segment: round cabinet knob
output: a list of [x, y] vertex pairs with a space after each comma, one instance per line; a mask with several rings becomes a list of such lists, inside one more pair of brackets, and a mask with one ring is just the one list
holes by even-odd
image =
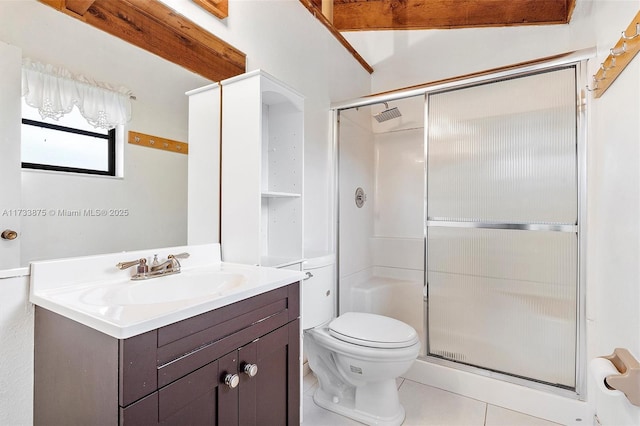
[[249, 376], [250, 377], [255, 377], [258, 372], [258, 367], [256, 364], [252, 364], [246, 363], [243, 368], [243, 372]]
[[12, 240], [16, 239], [18, 235], [16, 231], [11, 230], [7, 229], [8, 230], [4, 230], [0, 235], [1, 238], [7, 240]]
[[234, 388], [238, 386], [240, 380], [238, 375], [236, 374], [227, 374], [224, 378], [224, 382], [228, 387], [233, 389]]

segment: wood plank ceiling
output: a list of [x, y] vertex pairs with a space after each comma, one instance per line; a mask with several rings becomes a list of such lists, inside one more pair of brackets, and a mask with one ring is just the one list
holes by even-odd
[[[246, 55], [156, 0], [38, 0], [41, 2], [84, 22], [185, 68], [215, 82], [244, 73], [246, 68]], [[199, 4], [204, 7], [208, 5], [207, 9], [219, 17], [226, 13], [226, 1], [212, 0], [200, 0]]]
[[[569, 22], [576, 0], [333, 0], [331, 4], [333, 15], [328, 17], [338, 31], [385, 30], [466, 28], [474, 27], [564, 24]], [[321, 9], [325, 0], [312, 0], [315, 6]]]

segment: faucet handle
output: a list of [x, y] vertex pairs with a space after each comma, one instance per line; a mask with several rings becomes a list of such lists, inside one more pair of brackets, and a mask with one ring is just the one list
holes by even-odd
[[127, 269], [131, 267], [142, 263], [146, 263], [146, 259], [142, 258], [137, 260], [126, 262], [121, 262], [116, 265], [116, 267], [122, 270]]
[[171, 255], [168, 255], [167, 259], [172, 261], [172, 265], [173, 269], [179, 272], [181, 267], [181, 265], [178, 259], [184, 259], [190, 257], [189, 253], [184, 252], [175, 255], [169, 254]]
[[185, 259], [191, 256], [190, 255], [190, 254], [186, 252], [185, 252], [174, 255], [169, 255], [168, 258]]

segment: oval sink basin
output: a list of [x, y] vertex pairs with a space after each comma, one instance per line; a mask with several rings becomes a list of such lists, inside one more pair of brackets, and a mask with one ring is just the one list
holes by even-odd
[[197, 298], [203, 299], [221, 296], [227, 292], [242, 285], [247, 278], [241, 274], [223, 273], [216, 274], [197, 275], [189, 274], [179, 274], [138, 281], [129, 281], [125, 283], [89, 289], [82, 296], [82, 300], [86, 303], [105, 305], [134, 305], [167, 303]]

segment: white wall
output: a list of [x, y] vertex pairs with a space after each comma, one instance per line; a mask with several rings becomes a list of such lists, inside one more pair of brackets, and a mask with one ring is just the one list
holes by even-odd
[[[615, 347], [626, 347], [640, 360], [640, 191], [640, 130], [638, 118], [640, 114], [640, 65], [636, 57], [601, 98], [590, 100], [590, 130], [588, 176], [589, 180], [588, 237], [588, 307], [587, 311], [589, 347], [588, 358], [612, 353]], [[639, 9], [640, 2], [634, 1], [597, 1], [594, 8], [595, 30], [597, 37], [598, 56], [590, 65], [590, 75], [594, 74], [620, 36], [620, 32], [628, 26]], [[640, 408], [633, 406], [623, 397], [612, 397], [596, 391], [590, 382], [590, 401], [603, 425], [640, 425]]]

